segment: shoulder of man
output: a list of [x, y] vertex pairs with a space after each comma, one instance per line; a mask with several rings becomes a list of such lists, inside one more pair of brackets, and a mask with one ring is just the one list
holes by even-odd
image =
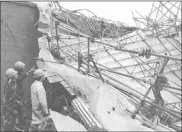
[[16, 79], [16, 80], [18, 83], [22, 81], [26, 78], [27, 78], [28, 75], [25, 73], [21, 75], [18, 75]]
[[40, 88], [44, 88], [43, 83], [38, 81], [34, 81], [32, 85], [32, 87], [37, 87], [39, 89]]

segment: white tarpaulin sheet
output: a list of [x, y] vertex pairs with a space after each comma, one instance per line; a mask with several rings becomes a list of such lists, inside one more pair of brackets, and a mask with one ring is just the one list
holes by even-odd
[[[117, 101], [117, 97], [111, 89], [113, 89], [108, 85], [103, 83], [99, 80], [85, 76], [75, 70], [68, 67], [64, 65], [46, 62], [44, 63], [38, 62], [38, 65], [42, 68], [49, 71], [57, 73], [70, 83], [78, 88], [79, 91], [85, 95], [90, 102], [92, 112], [93, 112], [96, 117], [103, 126], [110, 131], [125, 131], [123, 130], [130, 131], [132, 130], [137, 131], [147, 131], [149, 130], [138, 123], [137, 121], [132, 119], [126, 114], [124, 106], [120, 106]], [[161, 53], [166, 52], [165, 47], [166, 45], [166, 49], [171, 50], [170, 53], [173, 56], [181, 56], [175, 51], [179, 51], [173, 47], [177, 47], [177, 45], [171, 45], [171, 43], [177, 44], [174, 39], [168, 38], [147, 38], [143, 32], [140, 32], [141, 36], [145, 39], [146, 42], [145, 44], [143, 41], [134, 39], [134, 43], [133, 41], [130, 46], [129, 42], [124, 48], [132, 50], [135, 50], [146, 46], [146, 43], [150, 45], [157, 53]], [[138, 64], [138, 62], [133, 61], [133, 57], [126, 56], [129, 53], [123, 53], [116, 55], [117, 51], [113, 51], [111, 54], [119, 61], [122, 57], [121, 65], [128, 67], [125, 69], [129, 70], [129, 66]], [[49, 5], [45, 3], [44, 8], [40, 8], [42, 4], [37, 3], [40, 11], [40, 21], [49, 25], [50, 19], [49, 20], [50, 14]], [[118, 66], [113, 64], [113, 59], [107, 56], [104, 58], [105, 55], [101, 56], [104, 53], [102, 52], [97, 53], [98, 61], [109, 68]], [[40, 51], [39, 57], [45, 59], [43, 60], [55, 61], [48, 50], [46, 48], [42, 48]], [[142, 78], [142, 71], [140, 67], [135, 68], [135, 75]], [[59, 46], [65, 46], [64, 43], [69, 43], [67, 44], [75, 43], [77, 39], [69, 40], [65, 39], [63, 45], [59, 42]], [[168, 101], [173, 101], [177, 98], [173, 98], [168, 94], [163, 98]], [[44, 47], [46, 42], [43, 37], [39, 39], [39, 47], [42, 42]], [[170, 61], [169, 63], [172, 70], [176, 70], [176, 68]], [[132, 81], [128, 83], [128, 81], [122, 81], [127, 83], [131, 85], [130, 86], [134, 87], [137, 85], [131, 86], [133, 85]], [[146, 62], [147, 59], [141, 58], [142, 61]], [[85, 48], [80, 51], [87, 51], [87, 48]], [[54, 38], [52, 42], [53, 43], [57, 41]], [[66, 49], [62, 48], [62, 51], [66, 51]], [[155, 60], [156, 57], [149, 58]], [[110, 41], [112, 46], [113, 42], [114, 41]], [[166, 43], [163, 47], [162, 43]], [[145, 68], [145, 69], [149, 70], [149, 67]], [[178, 37], [177, 41], [180, 40], [179, 37]], [[130, 59], [123, 60], [123, 59], [128, 58]], [[109, 50], [110, 53], [113, 50]], [[166, 99], [170, 97], [170, 100]], [[95, 42], [95, 47], [97, 47]], [[119, 72], [121, 70], [116, 70]], [[127, 100], [125, 100], [126, 105]], [[134, 66], [131, 68], [132, 70]], [[162, 95], [164, 95], [164, 91]], [[121, 71], [122, 72], [123, 68]]]
[[[112, 90], [110, 86], [104, 83], [104, 84], [99, 80], [89, 77], [85, 76], [73, 69], [61, 64], [52, 63], [50, 62], [45, 62], [43, 63], [39, 61], [38, 60], [37, 64], [40, 68], [41, 66], [43, 70], [54, 72], [58, 74], [73, 85], [78, 87], [79, 91], [80, 91], [86, 95], [90, 103], [92, 111], [98, 120], [103, 126], [106, 129], [110, 131], [145, 131], [152, 130], [148, 128], [141, 125], [139, 121], [131, 119], [131, 117], [130, 116], [126, 114], [125, 107], [121, 107], [118, 102], [116, 96]], [[54, 61], [50, 53], [46, 48], [42, 47], [39, 54], [39, 57], [44, 59], [45, 60]], [[56, 117], [54, 118], [58, 118], [60, 117]], [[58, 119], [54, 119], [52, 120], [56, 120]]]

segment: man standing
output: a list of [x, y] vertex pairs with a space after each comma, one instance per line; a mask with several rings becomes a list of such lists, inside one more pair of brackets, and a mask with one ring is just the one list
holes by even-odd
[[22, 99], [23, 97], [23, 91], [22, 86], [23, 80], [27, 78], [29, 74], [30, 73], [34, 71], [34, 67], [31, 69], [26, 73], [24, 73], [25, 71], [25, 64], [23, 62], [19, 61], [17, 61], [14, 65], [14, 69], [16, 70], [18, 74], [17, 75], [16, 84], [17, 82], [17, 93]]
[[14, 90], [16, 86], [16, 81], [15, 83], [17, 73], [14, 69], [10, 68], [6, 70], [5, 73], [5, 80], [4, 95], [4, 100], [3, 104], [5, 102], [12, 97]]
[[19, 97], [20, 101], [19, 107], [18, 105], [17, 108], [19, 115], [19, 122], [20, 124], [24, 124], [25, 122], [24, 123], [23, 113], [23, 109], [22, 105], [24, 104], [23, 101], [24, 92], [23, 85], [23, 81], [28, 77], [29, 73], [33, 72], [34, 71], [34, 67], [31, 69], [26, 73], [25, 72], [25, 64], [23, 62], [19, 61], [18, 61], [14, 64], [14, 68], [16, 72], [17, 70], [16, 85], [17, 83], [16, 92]]
[[17, 73], [14, 69], [10, 68], [5, 71], [5, 83], [4, 94], [1, 115], [2, 113], [1, 124], [2, 122], [1, 126], [3, 131], [12, 131], [16, 122], [17, 116], [17, 110], [15, 109], [16, 105], [15, 99], [16, 101], [16, 95], [15, 91], [16, 87], [16, 77]]
[[35, 80], [33, 84], [31, 86], [31, 93], [32, 109], [32, 120], [31, 125], [29, 129], [29, 131], [41, 131], [41, 128], [44, 123], [45, 120], [49, 119], [49, 113], [47, 105], [46, 93], [43, 85], [42, 82], [45, 78], [45, 74], [44, 73], [41, 69], [38, 69], [34, 71], [33, 77]]

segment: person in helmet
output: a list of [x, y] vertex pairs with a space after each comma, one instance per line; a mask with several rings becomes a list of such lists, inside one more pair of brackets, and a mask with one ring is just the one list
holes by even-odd
[[23, 110], [23, 105], [21, 104], [24, 104], [23, 101], [24, 92], [23, 87], [23, 82], [28, 76], [33, 70], [34, 72], [34, 67], [30, 69], [26, 74], [25, 71], [25, 64], [23, 62], [19, 61], [18, 61], [14, 64], [14, 68], [17, 73], [16, 80], [17, 87], [16, 90], [17, 95], [20, 97], [20, 106], [17, 107], [17, 108], [19, 115], [19, 120], [21, 124], [22, 124], [26, 123], [24, 121], [23, 112], [22, 108]]
[[15, 90], [16, 84], [16, 79], [17, 73], [14, 69], [10, 68], [6, 70], [5, 73], [5, 78], [4, 93], [4, 102], [5, 102], [12, 96], [13, 92], [14, 88]]
[[17, 76], [16, 80], [17, 86], [18, 84], [17, 91], [18, 94], [22, 99], [23, 95], [23, 91], [22, 86], [23, 80], [27, 78], [29, 74], [30, 73], [34, 71], [34, 67], [30, 69], [26, 74], [25, 71], [25, 64], [23, 62], [19, 61], [18, 61], [14, 64], [14, 68], [17, 72]]
[[4, 90], [3, 103], [1, 107], [2, 107], [2, 127], [4, 131], [11, 131], [13, 130], [13, 126], [11, 122], [11, 120], [15, 120], [16, 119], [17, 111], [14, 106], [15, 106], [15, 98], [13, 98], [15, 93], [16, 85], [16, 77], [17, 73], [14, 69], [10, 68], [5, 71], [5, 81]]
[[45, 77], [45, 76], [44, 72], [40, 69], [36, 69], [33, 74], [33, 77], [35, 80], [31, 86], [31, 93], [32, 109], [32, 119], [31, 124], [29, 130], [29, 131], [33, 131], [40, 130], [43, 123], [44, 123], [45, 119], [49, 117], [49, 113], [47, 105], [46, 91], [45, 90], [42, 82], [44, 81]]

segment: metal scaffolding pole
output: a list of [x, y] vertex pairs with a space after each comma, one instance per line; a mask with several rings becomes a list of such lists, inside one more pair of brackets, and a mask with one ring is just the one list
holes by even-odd
[[[136, 114], [138, 113], [141, 106], [142, 104], [143, 106], [143, 102], [149, 93], [152, 89], [154, 86], [154, 89], [157, 88], [157, 83], [158, 77], [156, 77], [153, 82], [153, 86], [152, 84], [144, 96], [141, 100], [141, 102], [135, 112], [133, 113], [132, 118], [135, 118]], [[170, 59], [165, 59], [159, 71], [159, 74], [162, 74], [164, 72], [164, 68], [167, 64], [169, 60]]]
[[89, 64], [90, 58], [89, 60], [90, 52], [89, 54], [90, 50], [90, 38], [88, 38], [88, 49], [87, 54], [88, 52], [87, 56], [88, 54], [87, 62], [88, 60], [87, 71], [88, 76], [89, 74], [89, 70], [90, 72], [89, 68]]
[[[162, 55], [154, 53], [150, 53], [150, 55], [152, 55], [158, 57], [166, 58], [179, 61], [182, 61], [181, 59], [172, 57], [170, 56]], [[127, 50], [125, 48], [125, 50], [118, 47], [117, 46], [116, 50], [123, 51], [123, 52], [127, 52], [136, 54], [140, 54], [141, 53], [137, 51]]]
[[[143, 100], [146, 102], [157, 107], [157, 108], [161, 109], [166, 112], [176, 117], [180, 118], [180, 116], [178, 114], [180, 113], [176, 112], [175, 113], [161, 107], [157, 105], [146, 100]], [[139, 96], [134, 94], [134, 93], [129, 92], [121, 88], [120, 88], [114, 84], [107, 80], [106, 83], [110, 84], [112, 86], [118, 87], [117, 88], [119, 91], [124, 90], [124, 94], [125, 92], [132, 96], [134, 96], [138, 98], [141, 98]], [[44, 61], [52, 63], [58, 63], [58, 64], [60, 63], [56, 62], [40, 59], [42, 58], [33, 58], [36, 60]], [[76, 59], [70, 55], [67, 53], [68, 55], [74, 59]], [[83, 63], [88, 64], [86, 62]], [[98, 75], [96, 78], [98, 79]], [[118, 80], [112, 79], [116, 81]], [[70, 67], [69, 64], [68, 66]], [[72, 65], [71, 67], [73, 68]], [[93, 77], [95, 77], [94, 75]]]
[[[85, 53], [86, 59], [83, 55], [83, 62], [84, 66], [82, 65], [83, 68], [87, 70], [88, 75], [94, 77], [103, 81], [105, 81], [105, 77], [111, 79], [114, 83], [111, 82], [107, 80], [106, 82], [112, 86], [116, 88], [115, 84], [117, 84], [126, 85], [124, 84], [113, 77], [109, 76], [113, 74], [119, 77], [123, 76], [127, 77], [132, 78], [138, 81], [142, 81], [152, 85], [144, 95], [142, 93], [138, 92], [140, 95], [144, 96], [142, 101], [146, 102], [145, 101], [145, 98], [149, 98], [147, 97], [151, 89], [156, 86], [157, 76], [153, 82], [147, 81], [143, 79], [138, 78], [131, 75], [125, 74], [118, 72], [115, 71], [111, 69], [93, 61], [93, 66], [90, 62], [91, 60], [90, 55], [94, 54], [95, 52], [94, 50], [90, 50], [90, 37], [87, 38], [87, 44], [84, 45], [87, 49]], [[164, 68], [165, 67], [161, 68], [159, 72], [154, 68], [148, 64], [147, 65], [148, 67], [146, 68], [142, 65], [140, 66], [141, 63], [146, 63], [134, 54], [141, 54], [141, 52], [130, 50], [125, 49], [123, 48], [127, 43], [123, 45], [117, 47], [117, 45], [108, 44], [101, 42], [97, 41], [93, 41], [104, 45], [107, 49], [104, 48], [102, 51], [106, 51], [113, 59], [116, 62], [129, 73], [127, 68], [121, 66], [119, 59], [115, 59], [117, 58], [107, 50], [109, 49], [113, 49], [129, 53], [131, 56], [130, 58], [134, 59], [138, 64], [135, 65], [135, 69], [138, 65], [140, 68], [141, 72], [147, 73], [144, 71], [147, 71], [152, 75], [150, 68], [149, 70], [147, 69], [150, 67], [152, 69], [158, 73], [162, 73], [164, 72]], [[159, 7], [156, 7], [153, 2], [153, 4], [152, 9], [154, 8], [155, 7], [154, 12], [156, 9], [157, 10], [157, 14], [155, 17], [156, 22], [159, 22], [163, 17], [167, 17], [168, 19], [167, 12], [171, 12], [171, 8], [175, 6], [176, 2], [169, 10], [169, 7], [166, 13], [163, 13], [160, 9], [163, 5], [164, 7], [166, 5], [164, 4], [159, 3]], [[174, 62], [179, 65], [177, 61], [182, 61], [182, 60], [176, 57], [169, 56], [158, 54], [153, 52], [149, 52], [149, 54], [146, 50], [146, 52], [149, 56], [154, 56], [158, 57], [165, 58], [165, 60], [170, 60], [168, 59], [174, 60]], [[141, 38], [144, 43], [153, 50], [147, 42], [145, 38], [143, 38], [136, 30], [137, 35]], [[168, 50], [166, 46], [162, 43], [162, 41], [157, 35], [157, 38], [165, 50], [169, 52], [170, 55], [171, 50]], [[174, 90], [179, 90], [181, 89], [170, 86], [166, 85], [161, 85], [162, 87], [166, 87], [170, 88]], [[162, 23], [155, 23], [151, 20], [152, 21], [149, 21], [151, 26], [155, 26], [154, 24], [160, 25], [159, 24], [165, 25]], [[79, 61], [76, 56], [67, 54], [76, 61]], [[74, 51], [77, 52], [74, 48], [69, 45], [69, 46], [65, 43], [64, 42], [65, 46], [70, 48]], [[123, 38], [127, 36], [128, 37], [124, 40], [129, 39], [133, 43], [134, 43], [132, 39], [126, 35], [124, 35]], [[85, 26], [89, 26], [90, 27], [86, 27], [91, 29], [94, 27], [89, 23]], [[158, 14], [162, 12], [164, 16], [160, 17]], [[84, 54], [80, 52], [78, 54], [78, 58], [82, 55]], [[172, 44], [176, 49], [177, 47], [175, 46], [166, 38], [166, 40]], [[100, 75], [99, 76], [97, 75], [93, 76], [96, 72]], [[169, 66], [165, 66], [169, 68], [168, 70], [172, 70]], [[163, 66], [167, 64], [167, 62], [165, 63], [164, 61]], [[146, 19], [139, 14], [144, 20]], [[151, 10], [150, 16], [153, 11], [153, 10]], [[126, 92], [129, 97], [129, 95], [125, 90], [124, 94]], [[157, 20], [158, 15], [160, 19]], [[156, 105], [149, 102], [149, 104]], [[158, 108], [164, 110], [158, 106], [157, 106]], [[141, 60], [137, 60], [136, 58], [140, 59]], [[175, 74], [178, 78], [179, 79], [180, 79], [176, 74]], [[160, 31], [164, 29], [159, 29]], [[70, 14], [67, 16], [70, 17]], [[55, 25], [56, 29], [58, 28]], [[62, 48], [59, 45], [60, 49]], [[158, 29], [156, 29], [157, 33]], [[57, 32], [56, 30], [56, 34], [57, 36]], [[167, 31], [163, 31], [166, 32], [167, 34]], [[180, 51], [179, 49], [176, 50]], [[178, 67], [174, 67], [177, 68], [178, 70]], [[76, 22], [78, 22], [77, 19]], [[143, 55], [143, 56], [147, 57], [144, 55]], [[174, 93], [177, 94], [179, 93]], [[135, 95], [134, 96], [137, 98]]]
[[[125, 74], [114, 72], [117, 74], [118, 74], [129, 77], [134, 78], [137, 80], [141, 80], [141, 79], [131, 76]], [[167, 85], [163, 85], [166, 87], [178, 90], [178, 88], [172, 87]], [[63, 43], [76, 52], [77, 51], [65, 43], [63, 41]], [[132, 51], [130, 52], [139, 53], [136, 51]], [[148, 81], [144, 80], [142, 81], [146, 82]], [[101, 70], [104, 70], [102, 69], [98, 68]], [[113, 72], [113, 71], [114, 70], [110, 71]], [[101, 44], [103, 44], [102, 42]], [[98, 64], [97, 62], [96, 64]], [[60, 39], [60, 41], [61, 41], [61, 40]], [[104, 42], [104, 44], [105, 44], [105, 43]], [[108, 44], [107, 43], [107, 45], [108, 45]], [[114, 47], [114, 46], [113, 45], [113, 47]], [[128, 51], [128, 50], [127, 49], [127, 51]], [[76, 59], [76, 61], [77, 61], [77, 60]], [[90, 64], [89, 65], [90, 67]], [[150, 83], [151, 85], [151, 82]]]

